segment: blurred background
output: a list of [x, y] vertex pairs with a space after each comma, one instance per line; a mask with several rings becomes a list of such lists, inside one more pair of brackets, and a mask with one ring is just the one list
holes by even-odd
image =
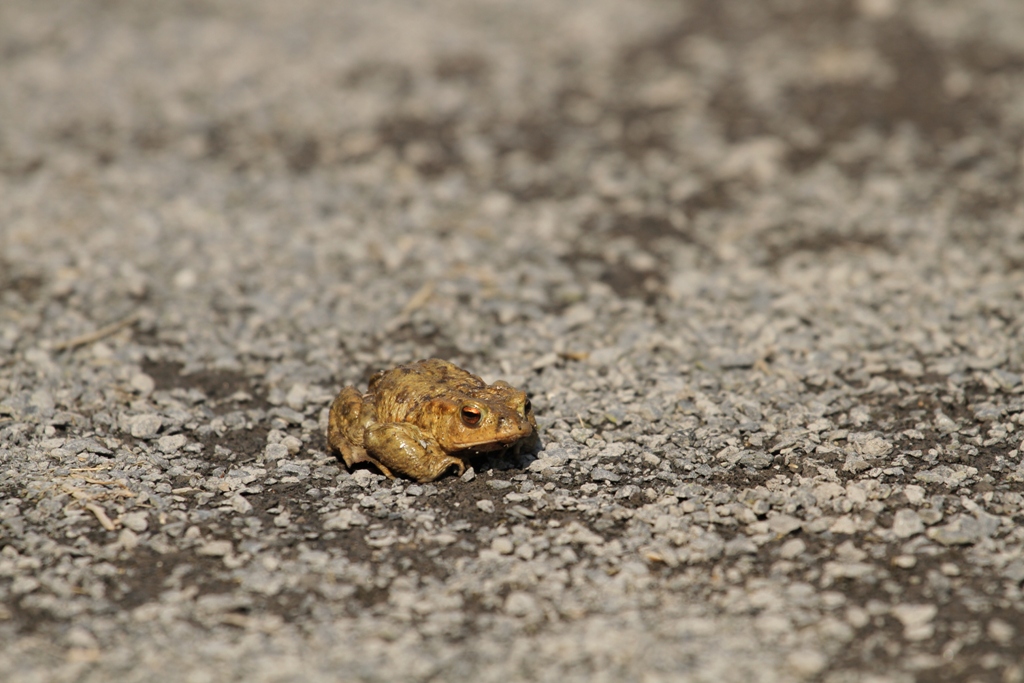
[[[336, 680], [340, 671], [367, 680], [667, 680], [808, 681], [1021, 680], [1024, 471], [1020, 446], [1024, 349], [1024, 3], [1019, 0], [384, 0], [369, 2], [243, 0], [0, 0], [0, 668], [29, 680], [153, 681], [153, 671], [197, 682], [217, 680]], [[425, 488], [341, 468], [323, 443], [327, 407], [341, 385], [363, 385], [372, 371], [432, 355], [530, 391], [546, 445], [536, 462], [493, 462], [474, 479], [447, 478]]]

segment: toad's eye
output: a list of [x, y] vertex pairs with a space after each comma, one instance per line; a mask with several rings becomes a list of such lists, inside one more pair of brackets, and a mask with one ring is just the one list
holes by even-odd
[[531, 411], [532, 407], [531, 401], [527, 398], [525, 399], [523, 409], [524, 415], [529, 415]]
[[464, 423], [468, 426], [475, 426], [479, 423], [481, 416], [481, 410], [472, 406], [466, 406], [461, 409], [461, 417]]

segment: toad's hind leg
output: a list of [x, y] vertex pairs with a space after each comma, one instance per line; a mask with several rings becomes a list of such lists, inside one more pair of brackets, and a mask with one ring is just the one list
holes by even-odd
[[363, 435], [365, 418], [362, 414], [363, 406], [363, 399], [357, 390], [352, 386], [343, 388], [332, 404], [330, 410], [327, 436], [329, 446], [340, 453], [349, 467], [361, 462], [375, 462], [368, 455], [364, 447]]
[[371, 454], [366, 458], [378, 464], [386, 474], [388, 469], [396, 473], [407, 476], [421, 483], [435, 480], [454, 466], [460, 476], [465, 470], [465, 464], [461, 459], [447, 455], [432, 437], [415, 425], [408, 423], [385, 423], [371, 426], [365, 430], [364, 447]]

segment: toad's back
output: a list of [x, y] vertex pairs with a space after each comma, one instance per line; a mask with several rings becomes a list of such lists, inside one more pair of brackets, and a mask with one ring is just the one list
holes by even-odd
[[370, 379], [368, 392], [374, 403], [377, 420], [383, 422], [395, 422], [414, 421], [430, 412], [430, 404], [437, 399], [448, 399], [458, 401], [471, 397], [485, 399], [489, 393], [486, 383], [479, 377], [441, 359], [432, 358], [401, 366], [376, 374]]

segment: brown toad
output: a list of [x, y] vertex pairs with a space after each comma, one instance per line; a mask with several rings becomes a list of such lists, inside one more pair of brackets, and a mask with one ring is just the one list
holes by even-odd
[[349, 467], [364, 461], [374, 464], [390, 479], [398, 473], [424, 483], [434, 480], [454, 467], [461, 476], [465, 469], [465, 458], [474, 454], [502, 450], [529, 450], [538, 443], [535, 418], [527, 395], [502, 380], [488, 385], [480, 378], [446, 361], [434, 358], [415, 362], [375, 374], [370, 380], [367, 392], [361, 395], [355, 387], [345, 387], [333, 402], [329, 414], [328, 441], [331, 448], [340, 452]]

